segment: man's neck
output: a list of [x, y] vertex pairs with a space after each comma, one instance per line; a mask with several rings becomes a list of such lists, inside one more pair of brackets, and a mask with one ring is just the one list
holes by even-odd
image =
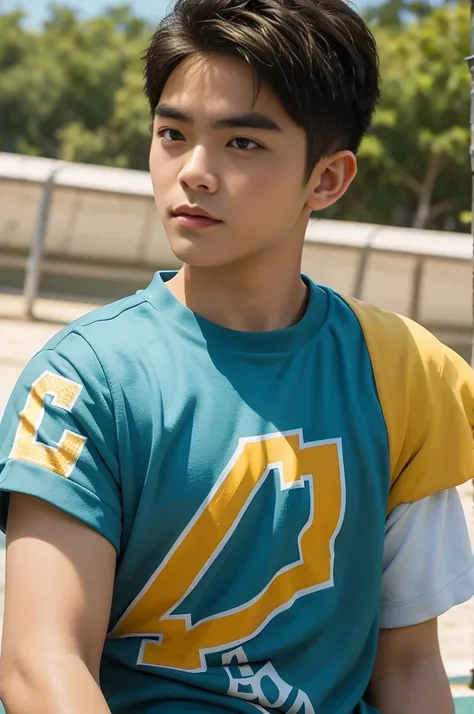
[[191, 266], [186, 266], [166, 284], [174, 296], [191, 310], [205, 319], [230, 329], [249, 332], [266, 332], [288, 327], [299, 321], [306, 309], [308, 297], [308, 288], [301, 279], [299, 259], [293, 266], [281, 260], [276, 261], [279, 265], [263, 265], [256, 259], [258, 267], [230, 266], [226, 268], [199, 268]]

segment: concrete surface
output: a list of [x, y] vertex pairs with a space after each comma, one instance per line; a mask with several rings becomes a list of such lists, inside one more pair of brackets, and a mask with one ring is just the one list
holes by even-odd
[[[36, 306], [36, 315], [42, 321], [26, 322], [21, 318], [23, 303], [19, 296], [0, 295], [0, 415], [7, 402], [9, 395], [25, 364], [64, 324], [87, 312], [95, 306], [83, 303], [59, 302], [52, 300], [39, 300]], [[472, 666], [474, 649], [474, 599], [469, 602], [454, 609], [440, 618], [440, 638], [443, 656], [448, 673], [452, 676], [468, 674]], [[474, 538], [472, 511], [472, 485], [468, 484], [460, 490], [472, 537]], [[3, 608], [4, 574], [4, 552], [0, 542], [0, 615]]]

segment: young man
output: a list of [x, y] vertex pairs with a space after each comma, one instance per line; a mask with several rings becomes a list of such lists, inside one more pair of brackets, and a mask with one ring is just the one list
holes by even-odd
[[146, 89], [154, 117], [150, 164], [158, 210], [175, 252], [185, 265], [178, 274], [157, 274], [148, 289], [71, 324], [31, 360], [14, 392], [0, 428], [3, 525], [8, 509], [6, 602], [0, 692], [9, 714], [135, 714], [284, 712], [294, 714], [451, 714], [453, 707], [437, 641], [437, 616], [474, 593], [474, 574], [469, 539], [455, 487], [473, 477], [474, 381], [469, 366], [415, 323], [343, 297], [300, 276], [301, 255], [308, 216], [340, 199], [356, 175], [356, 152], [378, 99], [377, 53], [371, 34], [358, 15], [341, 0], [182, 0], [159, 27], [146, 54]]

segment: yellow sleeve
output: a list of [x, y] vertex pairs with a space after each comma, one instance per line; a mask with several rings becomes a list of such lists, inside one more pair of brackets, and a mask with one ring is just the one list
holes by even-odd
[[441, 490], [461, 485], [474, 477], [474, 372], [462, 358], [435, 338], [432, 334], [411, 320], [349, 298], [345, 298], [361, 324], [371, 359], [377, 389], [388, 432], [390, 452], [391, 485], [388, 508], [389, 513], [398, 505], [419, 500]]

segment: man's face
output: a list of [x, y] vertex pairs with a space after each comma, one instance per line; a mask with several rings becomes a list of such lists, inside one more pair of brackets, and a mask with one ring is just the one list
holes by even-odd
[[[175, 254], [186, 264], [202, 267], [224, 266], [294, 240], [297, 251], [310, 212], [307, 203], [309, 189], [304, 181], [306, 166], [306, 134], [285, 112], [273, 91], [264, 84], [255, 100], [255, 83], [252, 71], [243, 61], [225, 56], [193, 56], [181, 64], [170, 77], [163, 91], [155, 120], [150, 159], [150, 167], [157, 206]], [[187, 215], [187, 210], [207, 213], [218, 221]]]

